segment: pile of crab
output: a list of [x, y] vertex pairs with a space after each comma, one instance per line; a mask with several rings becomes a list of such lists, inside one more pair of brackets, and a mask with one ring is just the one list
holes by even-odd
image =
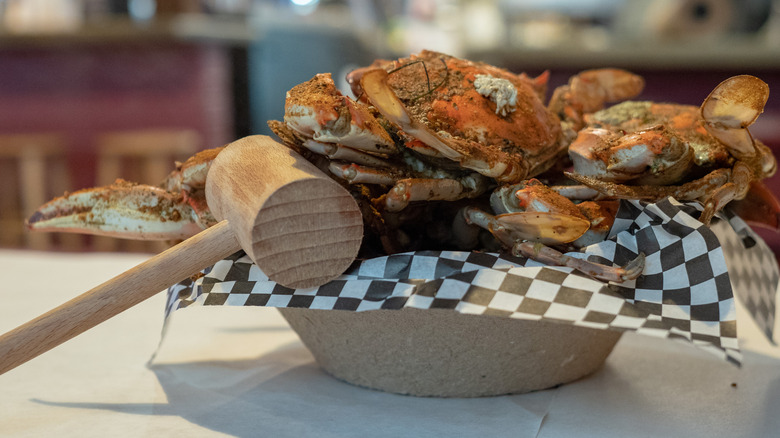
[[[406, 58], [393, 61], [380, 60], [350, 73], [347, 78], [355, 98], [344, 95], [336, 86], [330, 74], [319, 74], [287, 92], [284, 120], [268, 122], [273, 132], [286, 144], [346, 186], [361, 206], [367, 231], [362, 255], [367, 256], [422, 249], [505, 250], [552, 264], [567, 265], [607, 281], [622, 281], [642, 274], [642, 256], [622, 268], [596, 265], [562, 254], [606, 238], [620, 199], [698, 201], [703, 208], [699, 220], [706, 225], [730, 201], [756, 200], [772, 208], [772, 225], [776, 227], [776, 202], [759, 181], [774, 174], [777, 165], [771, 151], [747, 130], [761, 113], [768, 98], [768, 86], [755, 76], [734, 76], [717, 85], [700, 107], [632, 100], [644, 89], [644, 79], [621, 69], [586, 70], [555, 90], [546, 104], [547, 74], [532, 78], [483, 63], [473, 62], [429, 51]], [[210, 161], [220, 148], [200, 153], [181, 164], [159, 188], [119, 181], [110, 186], [78, 191], [46, 203], [28, 221], [30, 229], [80, 232], [145, 239], [182, 239], [214, 224], [202, 193]]]

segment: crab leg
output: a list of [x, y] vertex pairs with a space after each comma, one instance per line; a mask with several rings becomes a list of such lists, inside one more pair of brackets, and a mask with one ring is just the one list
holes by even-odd
[[356, 164], [377, 167], [386, 167], [390, 165], [384, 159], [358, 150], [332, 143], [325, 143], [312, 140], [305, 140], [301, 144], [309, 150], [315, 153], [325, 156], [330, 159], [351, 162]]
[[547, 246], [549, 244], [572, 242], [587, 229], [588, 222], [579, 218], [553, 213], [527, 212], [510, 213], [494, 216], [473, 207], [466, 207], [463, 211], [466, 222], [487, 229], [505, 246], [510, 248], [513, 255], [526, 257], [545, 264], [569, 267], [599, 280], [620, 282], [637, 278], [644, 270], [644, 254], [640, 255], [623, 267], [612, 267], [569, 256]]
[[635, 279], [641, 275], [644, 269], [645, 256], [641, 253], [634, 259], [623, 267], [615, 267], [594, 263], [586, 260], [568, 256], [554, 249], [537, 242], [520, 241], [516, 243], [512, 248], [512, 254], [516, 256], [524, 256], [545, 264], [563, 266], [569, 267], [599, 280], [608, 281], [621, 282]]
[[621, 199], [632, 199], [650, 201], [656, 201], [670, 196], [680, 200], [696, 200], [704, 197], [729, 181], [731, 170], [722, 168], [714, 171], [695, 181], [675, 186], [665, 186], [643, 185], [631, 186], [602, 181], [595, 178], [568, 172], [564, 172], [566, 176], [580, 183], [590, 187], [609, 197]]
[[445, 156], [437, 150], [416, 139], [414, 139], [405, 142], [404, 145], [406, 148], [424, 156], [439, 158], [445, 158]]
[[600, 192], [583, 184], [579, 184], [577, 185], [568, 185], [550, 186], [551, 189], [568, 199], [573, 200], [592, 200], [596, 199], [600, 196]]
[[729, 182], [719, 187], [710, 194], [703, 203], [704, 208], [698, 220], [708, 226], [713, 216], [732, 200], [744, 198], [750, 188], [751, 172], [748, 166], [741, 162], [736, 162], [731, 172], [731, 177]]
[[612, 267], [569, 256], [547, 246], [549, 244], [572, 242], [586, 231], [590, 223], [579, 218], [555, 213], [525, 212], [511, 213], [494, 216], [473, 207], [467, 207], [463, 211], [466, 222], [487, 229], [505, 246], [510, 248], [513, 255], [526, 257], [545, 264], [569, 267], [599, 280], [620, 282], [637, 278], [644, 270], [644, 255], [640, 255], [623, 267]]
[[594, 112], [604, 107], [605, 103], [633, 98], [644, 89], [644, 78], [620, 69], [595, 69], [584, 71], [572, 77], [568, 84], [555, 89], [548, 105], [549, 110], [560, 115], [563, 119], [572, 124], [575, 130], [579, 130], [583, 125], [583, 114]]
[[392, 172], [386, 169], [375, 169], [370, 167], [362, 166], [355, 164], [347, 164], [331, 162], [328, 167], [331, 173], [340, 178], [345, 180], [351, 184], [357, 184], [362, 183], [366, 184], [387, 185], [393, 185], [399, 177]]
[[534, 241], [546, 244], [556, 244], [572, 242], [584, 234], [590, 224], [585, 219], [564, 214], [545, 212], [521, 212], [507, 213], [494, 216], [474, 207], [467, 207], [462, 211], [467, 222], [488, 230], [507, 247], [511, 247], [518, 241]]
[[81, 190], [56, 198], [40, 207], [27, 221], [28, 228], [37, 231], [71, 232], [143, 240], [165, 240], [186, 239], [203, 230], [198, 224], [197, 217], [191, 206], [184, 202], [182, 196], [157, 187], [130, 183], [122, 180], [118, 180], [113, 184], [108, 186]]
[[438, 178], [408, 178], [397, 181], [393, 188], [389, 191], [385, 199], [385, 207], [387, 211], [394, 212], [403, 210], [411, 201], [427, 201], [438, 200], [453, 201], [466, 198], [472, 198], [478, 196], [486, 191], [488, 187], [486, 180], [478, 175], [473, 175], [460, 179]]

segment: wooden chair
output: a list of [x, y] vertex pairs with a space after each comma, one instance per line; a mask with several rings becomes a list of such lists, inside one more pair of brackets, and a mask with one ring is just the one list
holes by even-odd
[[[195, 131], [183, 129], [151, 129], [147, 130], [112, 132], [100, 135], [97, 139], [97, 157], [96, 184], [100, 186], [110, 184], [118, 178], [140, 183], [154, 185], [160, 184], [175, 167], [175, 162], [184, 160], [202, 148], [201, 136]], [[102, 251], [158, 252], [168, 246], [163, 242], [148, 242], [100, 237], [93, 239], [93, 249]]]
[[39, 133], [11, 134], [0, 135], [0, 246], [6, 247], [45, 250], [57, 249], [80, 250], [85, 248], [85, 240], [82, 236], [53, 233], [31, 233], [24, 228], [24, 220], [41, 205], [53, 197], [58, 196], [71, 189], [71, 182], [67, 164], [67, 151], [63, 137], [59, 134]]

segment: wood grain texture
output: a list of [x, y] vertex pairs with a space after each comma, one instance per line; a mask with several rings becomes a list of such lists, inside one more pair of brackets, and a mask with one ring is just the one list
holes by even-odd
[[206, 190], [208, 202], [214, 213], [222, 222], [212, 227], [0, 337], [0, 375], [93, 327], [243, 248], [247, 253], [270, 278], [288, 287], [311, 287], [323, 284], [341, 274], [355, 260], [362, 238], [362, 217], [355, 201], [347, 191], [301, 157], [268, 137], [253, 136], [232, 143], [220, 153], [209, 171]]
[[285, 146], [266, 136], [249, 136], [234, 142], [219, 154], [210, 169], [206, 187], [206, 197], [210, 208], [217, 219], [229, 221], [241, 246], [267, 276], [282, 285], [295, 288], [313, 287], [326, 283], [344, 272], [356, 258], [363, 236], [363, 222], [359, 208], [349, 192], [313, 165]]
[[1, 336], [0, 341], [0, 375], [74, 337], [156, 294], [170, 286], [195, 274], [200, 270], [215, 263], [240, 249], [237, 241], [227, 222], [224, 221], [157, 255], [135, 267]]

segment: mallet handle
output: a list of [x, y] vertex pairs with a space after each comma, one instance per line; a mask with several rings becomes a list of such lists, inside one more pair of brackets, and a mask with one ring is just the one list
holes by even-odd
[[0, 375], [53, 348], [164, 290], [172, 284], [188, 277], [241, 249], [227, 222], [224, 221], [155, 256], [133, 268], [74, 298], [38, 317], [0, 336]]

